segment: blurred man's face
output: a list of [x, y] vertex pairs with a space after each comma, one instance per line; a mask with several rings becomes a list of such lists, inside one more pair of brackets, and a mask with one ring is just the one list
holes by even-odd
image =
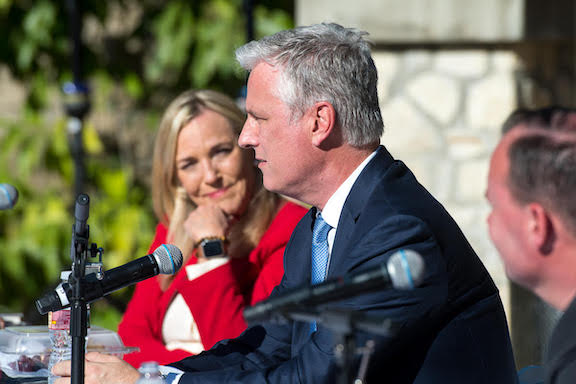
[[278, 69], [262, 61], [253, 69], [249, 77], [246, 103], [247, 119], [239, 139], [239, 145], [245, 148], [253, 148], [255, 152], [256, 163], [263, 174], [264, 187], [269, 190], [293, 197], [300, 198], [309, 187], [308, 177], [317, 165], [311, 158], [311, 144], [307, 129], [305, 117], [292, 122], [290, 108], [278, 97], [276, 92], [281, 74]]
[[538, 274], [538, 269], [528, 243], [528, 236], [530, 223], [526, 206], [518, 203], [511, 194], [507, 182], [509, 167], [509, 162], [507, 153], [511, 137], [509, 132], [497, 147], [491, 158], [486, 197], [491, 207], [491, 211], [488, 217], [489, 234], [502, 259], [509, 278], [528, 288], [534, 287]]

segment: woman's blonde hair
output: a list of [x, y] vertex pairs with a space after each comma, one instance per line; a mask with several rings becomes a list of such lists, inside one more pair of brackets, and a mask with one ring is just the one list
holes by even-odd
[[[228, 96], [212, 90], [189, 90], [178, 96], [167, 108], [160, 124], [155, 143], [152, 173], [152, 191], [153, 205], [156, 216], [168, 229], [168, 236], [167, 240], [180, 248], [186, 261], [193, 250], [194, 245], [184, 229], [184, 222], [195, 206], [179, 183], [175, 161], [178, 136], [183, 127], [207, 109], [226, 117], [238, 138], [245, 120], [245, 115]], [[257, 244], [269, 225], [277, 210], [280, 199], [279, 195], [265, 190], [262, 185], [262, 175], [257, 168], [253, 167], [256, 177], [255, 192], [245, 213], [231, 229], [228, 235], [230, 242], [228, 249], [229, 255], [235, 257], [246, 256]], [[253, 155], [242, 157], [248, 161], [253, 161]]]

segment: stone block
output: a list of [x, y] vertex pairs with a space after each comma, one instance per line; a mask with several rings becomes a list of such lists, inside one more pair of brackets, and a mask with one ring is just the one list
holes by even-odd
[[434, 62], [436, 71], [454, 76], [459, 76], [469, 78], [478, 78], [486, 74], [488, 67], [488, 55], [486, 51], [474, 50], [467, 50], [463, 51], [442, 51], [436, 54]]
[[451, 159], [459, 160], [463, 160], [477, 158], [480, 156], [486, 157], [486, 154], [489, 153], [490, 148], [485, 139], [480, 135], [460, 129], [455, 129], [447, 132], [445, 138], [449, 155]]
[[406, 86], [406, 93], [414, 100], [417, 105], [436, 121], [442, 125], [446, 125], [454, 119], [460, 103], [460, 90], [459, 85], [456, 80], [447, 76], [440, 75], [432, 71], [427, 71], [411, 79]]
[[487, 129], [495, 132], [499, 131], [502, 123], [507, 117], [516, 107], [517, 101], [514, 78], [512, 73], [501, 72], [491, 75], [475, 83], [471, 84], [468, 94], [466, 109], [466, 116], [468, 125], [477, 128]]
[[480, 159], [478, 160], [473, 160], [460, 162], [457, 166], [455, 186], [457, 191], [456, 196], [456, 201], [461, 202], [483, 202], [486, 188], [488, 169], [488, 161], [485, 159]]
[[417, 72], [423, 71], [428, 69], [432, 66], [433, 58], [433, 54], [429, 50], [417, 49], [411, 49], [406, 51], [403, 55], [402, 66], [402, 72], [404, 76], [409, 76]]
[[316, 0], [312, 1], [296, 0], [296, 16], [297, 24], [304, 25], [322, 22], [329, 20], [346, 26], [360, 28], [369, 32], [373, 41], [381, 43], [436, 42], [481, 41], [487, 42], [502, 41], [517, 41], [523, 36], [524, 15], [523, 13], [525, 0], [431, 0], [357, 0], [353, 3], [328, 0]]
[[516, 53], [512, 51], [497, 51], [492, 53], [490, 58], [492, 69], [496, 72], [511, 72], [515, 71], [518, 67], [519, 63], [519, 59]]
[[396, 153], [400, 154], [421, 153], [440, 151], [442, 146], [442, 137], [437, 133], [433, 123], [429, 120], [408, 102], [405, 98], [400, 97], [396, 97], [388, 103], [381, 107], [385, 126], [385, 131], [382, 137], [382, 142], [388, 147]]
[[382, 103], [386, 102], [390, 94], [391, 87], [394, 80], [396, 78], [400, 61], [400, 56], [395, 53], [377, 51], [373, 53], [373, 57], [378, 73], [378, 93], [381, 104]]

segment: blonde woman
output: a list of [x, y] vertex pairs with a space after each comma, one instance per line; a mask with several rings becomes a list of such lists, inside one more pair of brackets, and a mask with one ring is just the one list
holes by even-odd
[[125, 360], [137, 367], [144, 361], [172, 362], [208, 349], [219, 340], [236, 337], [247, 327], [241, 314], [244, 307], [266, 298], [280, 281], [283, 274], [283, 251], [292, 231], [306, 210], [263, 188], [261, 175], [255, 164], [253, 151], [241, 149], [236, 143], [246, 117], [231, 99], [215, 91], [200, 90], [185, 92], [174, 100], [165, 112], [156, 138], [152, 178], [152, 192], [154, 209], [159, 222], [151, 250], [163, 243], [172, 243], [179, 247], [185, 256], [184, 265], [175, 276], [162, 276], [139, 283], [117, 330], [126, 345], [140, 347], [140, 352], [126, 355]]

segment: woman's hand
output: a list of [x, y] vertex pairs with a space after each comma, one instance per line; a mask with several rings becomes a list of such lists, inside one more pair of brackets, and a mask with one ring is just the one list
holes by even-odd
[[[85, 384], [134, 384], [140, 376], [139, 372], [125, 361], [113, 356], [94, 352], [86, 353], [85, 376]], [[54, 384], [70, 384], [71, 368], [71, 361], [61, 361], [52, 368], [52, 373], [61, 377], [56, 380]]]
[[191, 212], [184, 223], [185, 230], [192, 240], [195, 243], [206, 237], [221, 236], [225, 236], [231, 223], [231, 217], [228, 217], [224, 211], [216, 205], [201, 205]]

